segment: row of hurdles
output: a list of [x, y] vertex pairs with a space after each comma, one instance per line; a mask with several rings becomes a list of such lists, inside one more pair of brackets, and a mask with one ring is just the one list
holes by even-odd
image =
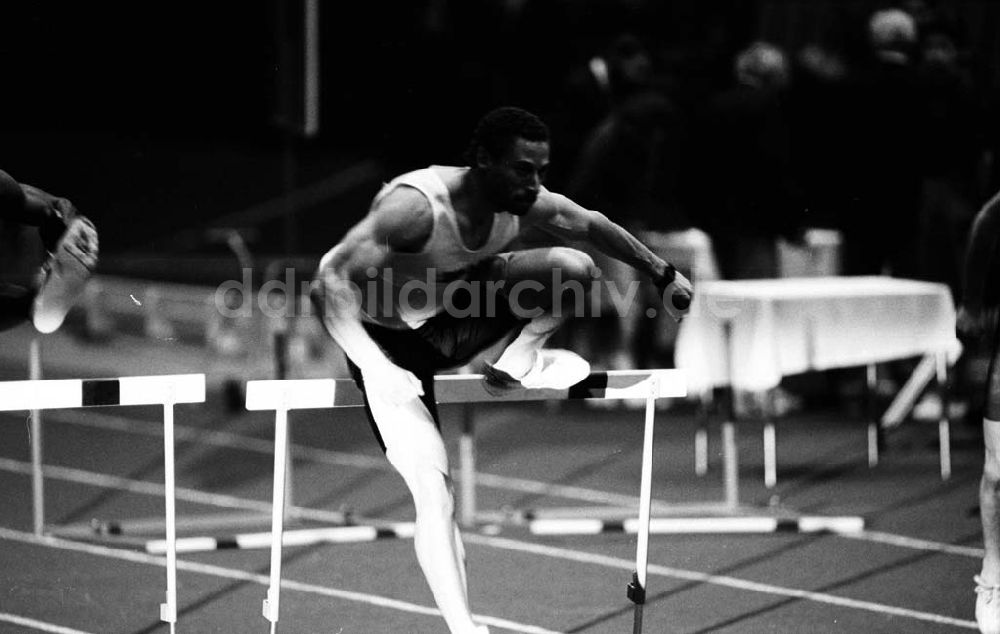
[[[45, 533], [40, 410], [119, 406], [161, 406], [163, 410], [165, 539], [146, 542], [146, 552], [166, 555], [166, 601], [160, 605], [160, 617], [174, 633], [177, 620], [177, 553], [224, 548], [270, 548], [270, 580], [262, 612], [275, 633], [279, 616], [282, 546], [412, 536], [412, 524], [373, 523], [363, 526], [345, 514], [343, 527], [285, 531], [286, 495], [290, 472], [289, 411], [363, 406], [363, 395], [351, 379], [247, 380], [245, 387], [246, 409], [275, 412], [274, 455], [270, 532], [236, 536], [222, 544], [215, 538], [177, 538], [174, 405], [206, 402], [206, 382], [204, 373], [93, 379], [33, 380], [0, 382], [0, 411], [30, 411], [32, 420], [32, 473], [35, 535]], [[657, 399], [686, 397], [687, 389], [683, 371], [674, 369], [593, 372], [587, 379], [567, 389], [520, 389], [498, 396], [487, 392], [479, 374], [441, 375], [436, 380], [435, 393], [439, 403], [470, 404], [488, 402], [556, 401], [575, 399], [645, 399], [644, 426], [638, 508], [564, 509], [570, 517], [547, 517], [540, 513], [480, 513], [476, 512], [474, 426], [471, 413], [465, 416], [459, 450], [461, 523], [469, 529], [479, 518], [518, 520], [536, 534], [588, 534], [612, 531], [637, 534], [636, 567], [626, 596], [635, 604], [635, 631], [640, 631], [645, 597], [648, 545], [650, 533], [707, 532], [851, 532], [864, 530], [861, 517], [752, 517], [742, 513], [734, 516], [651, 518], [654, 419]]]

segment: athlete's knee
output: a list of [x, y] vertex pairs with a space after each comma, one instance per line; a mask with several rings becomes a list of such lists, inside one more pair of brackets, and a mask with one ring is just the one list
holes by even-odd
[[429, 462], [395, 465], [411, 492], [418, 516], [429, 514], [446, 518], [454, 517], [455, 510], [454, 493], [450, 477], [437, 466]]
[[579, 250], [567, 247], [553, 247], [548, 256], [554, 270], [559, 271], [563, 281], [570, 281], [589, 282], [598, 274], [598, 270], [591, 256]]

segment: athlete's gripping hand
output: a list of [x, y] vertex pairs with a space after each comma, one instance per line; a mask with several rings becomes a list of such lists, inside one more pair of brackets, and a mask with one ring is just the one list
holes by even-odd
[[660, 298], [665, 309], [678, 323], [688, 314], [693, 296], [693, 286], [688, 279], [668, 263], [662, 275], [655, 282]]
[[387, 360], [374, 362], [361, 370], [366, 392], [372, 397], [376, 397], [394, 405], [401, 405], [418, 398], [424, 394], [424, 390], [420, 381], [414, 374]]
[[987, 308], [967, 303], [963, 303], [960, 307], [956, 319], [956, 331], [961, 338], [970, 341], [977, 341], [990, 334], [996, 330], [998, 319], [998, 307]]

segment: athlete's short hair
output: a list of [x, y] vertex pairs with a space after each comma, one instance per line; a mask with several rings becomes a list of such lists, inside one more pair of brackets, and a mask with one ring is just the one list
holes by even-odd
[[494, 109], [483, 116], [479, 121], [475, 129], [465, 157], [469, 165], [475, 165], [478, 151], [481, 147], [492, 157], [499, 157], [512, 146], [519, 137], [529, 141], [546, 142], [550, 140], [549, 128], [538, 116], [518, 107], [507, 106]]

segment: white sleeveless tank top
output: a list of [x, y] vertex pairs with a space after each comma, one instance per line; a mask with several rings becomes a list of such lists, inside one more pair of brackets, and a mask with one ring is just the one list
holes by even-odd
[[[470, 168], [432, 166], [398, 176], [383, 187], [375, 198], [375, 203], [400, 186], [412, 187], [422, 193], [430, 203], [433, 214], [433, 227], [426, 243], [420, 251], [415, 253], [392, 252], [383, 268], [362, 293], [362, 311], [364, 320], [390, 327], [418, 327], [435, 315], [445, 310], [445, 291], [449, 282], [464, 279], [470, 267], [500, 252], [515, 238], [519, 230], [519, 217], [508, 213], [495, 214], [489, 236], [479, 249], [471, 249], [463, 242], [449, 191], [440, 173], [448, 171], [463, 172]], [[371, 297], [373, 290], [377, 290], [376, 297]]]

